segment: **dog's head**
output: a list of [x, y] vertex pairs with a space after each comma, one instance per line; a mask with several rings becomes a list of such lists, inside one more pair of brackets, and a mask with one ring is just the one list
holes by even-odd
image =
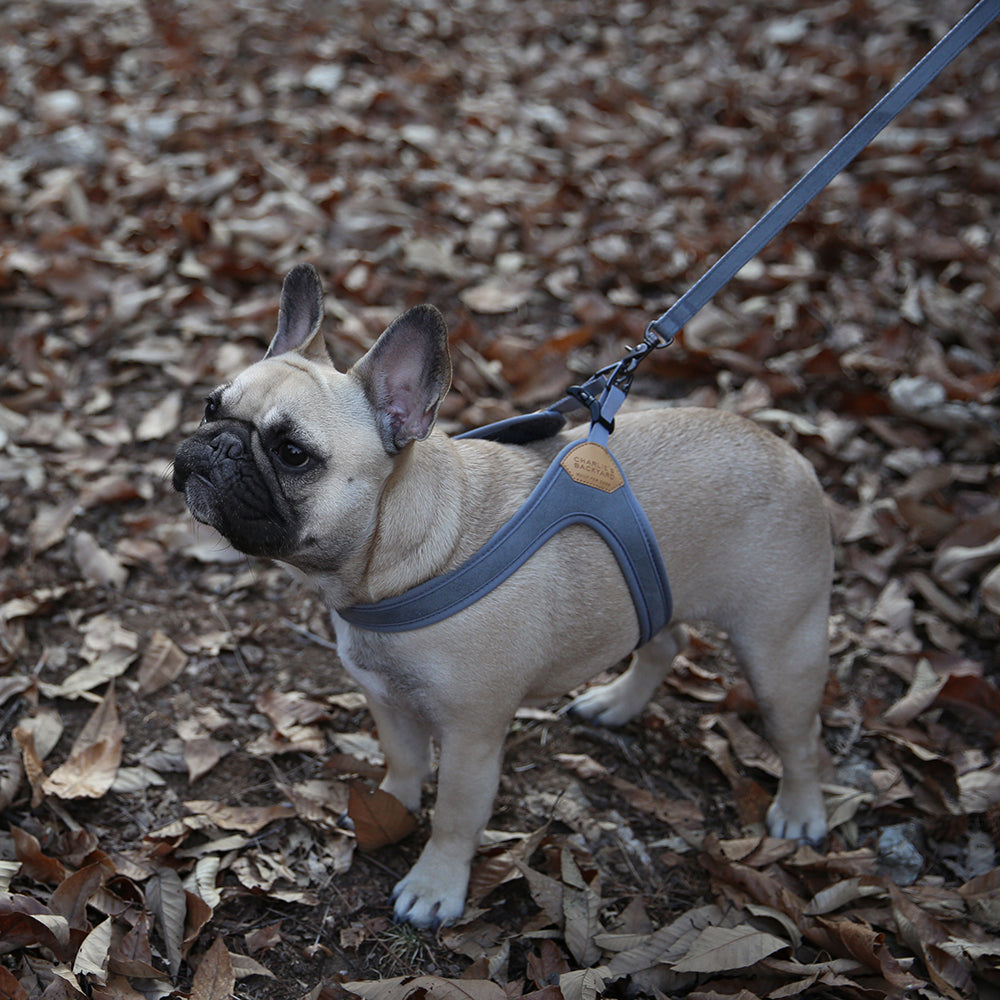
[[349, 372], [338, 372], [330, 359], [322, 336], [323, 298], [318, 274], [310, 265], [297, 265], [283, 283], [277, 331], [264, 358], [209, 395], [201, 428], [179, 446], [174, 465], [173, 482], [196, 519], [215, 528], [238, 549], [248, 554], [277, 558], [305, 569], [334, 570], [371, 530], [381, 490], [401, 453], [429, 434], [451, 379], [446, 329], [440, 313], [431, 306], [417, 306], [397, 318]]

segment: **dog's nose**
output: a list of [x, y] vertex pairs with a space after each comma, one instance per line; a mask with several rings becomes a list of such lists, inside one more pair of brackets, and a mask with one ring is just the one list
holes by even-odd
[[239, 436], [229, 431], [222, 431], [211, 440], [211, 448], [216, 459], [238, 460], [244, 457], [246, 449], [243, 441]]

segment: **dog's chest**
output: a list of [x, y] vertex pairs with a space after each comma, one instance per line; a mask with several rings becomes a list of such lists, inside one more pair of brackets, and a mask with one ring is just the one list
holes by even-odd
[[395, 647], [399, 644], [388, 638], [352, 627], [332, 611], [331, 616], [336, 634], [338, 655], [346, 671], [368, 696], [384, 704], [405, 708], [408, 712], [421, 714], [421, 707], [427, 703], [425, 679]]

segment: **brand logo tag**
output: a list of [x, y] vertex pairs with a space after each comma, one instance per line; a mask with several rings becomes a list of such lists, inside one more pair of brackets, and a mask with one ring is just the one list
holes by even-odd
[[602, 446], [594, 442], [583, 442], [571, 450], [562, 460], [560, 464], [575, 482], [610, 493], [625, 485], [623, 477], [610, 453]]

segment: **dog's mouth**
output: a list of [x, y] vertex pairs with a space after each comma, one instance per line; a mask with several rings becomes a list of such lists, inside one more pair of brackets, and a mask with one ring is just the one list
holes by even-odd
[[281, 558], [294, 550], [298, 527], [293, 508], [286, 504], [253, 461], [244, 454], [229, 458], [209, 442], [196, 436], [183, 443], [174, 458], [173, 487], [183, 494], [189, 511], [196, 520], [218, 531], [238, 550], [248, 555]]

